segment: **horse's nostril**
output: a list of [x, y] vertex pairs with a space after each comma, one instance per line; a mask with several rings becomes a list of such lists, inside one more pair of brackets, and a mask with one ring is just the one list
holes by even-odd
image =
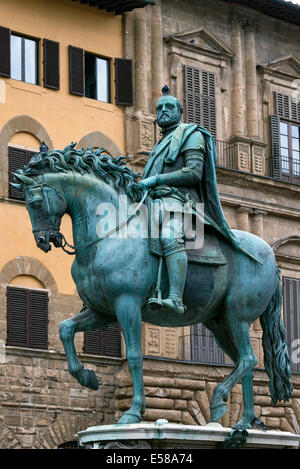
[[43, 236], [39, 236], [38, 239], [39, 244], [40, 243], [44, 243], [45, 241], [45, 237]]

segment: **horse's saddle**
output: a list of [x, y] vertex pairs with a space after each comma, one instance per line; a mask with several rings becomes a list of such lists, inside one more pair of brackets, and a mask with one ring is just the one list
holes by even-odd
[[[190, 263], [198, 264], [221, 265], [225, 265], [227, 262], [225, 257], [221, 249], [219, 240], [217, 236], [214, 231], [214, 229], [206, 225], [205, 224], [204, 233], [204, 242], [202, 247], [197, 249], [187, 249], [186, 251], [189, 264]], [[159, 238], [150, 238], [149, 240], [150, 252], [157, 256], [163, 256], [161, 244]]]

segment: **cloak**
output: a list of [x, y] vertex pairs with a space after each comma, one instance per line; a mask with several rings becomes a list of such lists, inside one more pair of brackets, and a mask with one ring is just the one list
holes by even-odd
[[190, 135], [196, 131], [200, 131], [204, 137], [205, 143], [205, 155], [202, 179], [196, 189], [198, 194], [201, 195], [201, 199], [204, 204], [205, 212], [204, 218], [216, 229], [237, 249], [243, 252], [254, 260], [260, 263], [254, 256], [240, 246], [240, 241], [230, 228], [226, 220], [221, 205], [217, 185], [215, 166], [218, 156], [214, 140], [211, 134], [203, 127], [196, 124], [186, 124], [180, 123], [176, 129], [165, 137], [162, 141], [155, 145], [150, 155], [143, 174], [143, 179], [156, 174], [161, 174], [164, 164], [171, 164], [175, 162]]

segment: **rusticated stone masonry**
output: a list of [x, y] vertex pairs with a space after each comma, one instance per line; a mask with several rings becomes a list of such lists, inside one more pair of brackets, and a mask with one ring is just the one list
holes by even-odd
[[[144, 380], [147, 408], [143, 420], [152, 422], [162, 417], [173, 423], [180, 423], [188, 425], [206, 425], [210, 420], [209, 406], [215, 386], [224, 380], [227, 375], [232, 371], [232, 367], [228, 366], [217, 367], [163, 360], [144, 359]], [[298, 376], [293, 381], [294, 389], [291, 400], [286, 403], [281, 402], [274, 406], [272, 404], [268, 384], [268, 375], [262, 370], [256, 370], [254, 381], [255, 407], [256, 416], [260, 418], [269, 429], [299, 433], [300, 411], [300, 380]], [[126, 362], [116, 376], [116, 394], [117, 404], [116, 419], [120, 417], [123, 412], [129, 408], [132, 394], [132, 384]], [[242, 389], [240, 383], [233, 388], [228, 399], [228, 412], [219, 422], [225, 427], [232, 427], [241, 417], [243, 409], [242, 398]]]

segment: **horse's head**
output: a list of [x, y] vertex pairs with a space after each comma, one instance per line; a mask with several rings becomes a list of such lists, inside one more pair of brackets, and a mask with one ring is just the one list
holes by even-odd
[[62, 247], [63, 236], [59, 231], [62, 217], [66, 210], [66, 201], [63, 194], [60, 189], [49, 184], [39, 176], [35, 178], [27, 176], [20, 171], [14, 174], [17, 183], [10, 183], [25, 193], [26, 207], [29, 213], [32, 225], [32, 228], [37, 246], [45, 252], [51, 250], [50, 241], [57, 247]]

